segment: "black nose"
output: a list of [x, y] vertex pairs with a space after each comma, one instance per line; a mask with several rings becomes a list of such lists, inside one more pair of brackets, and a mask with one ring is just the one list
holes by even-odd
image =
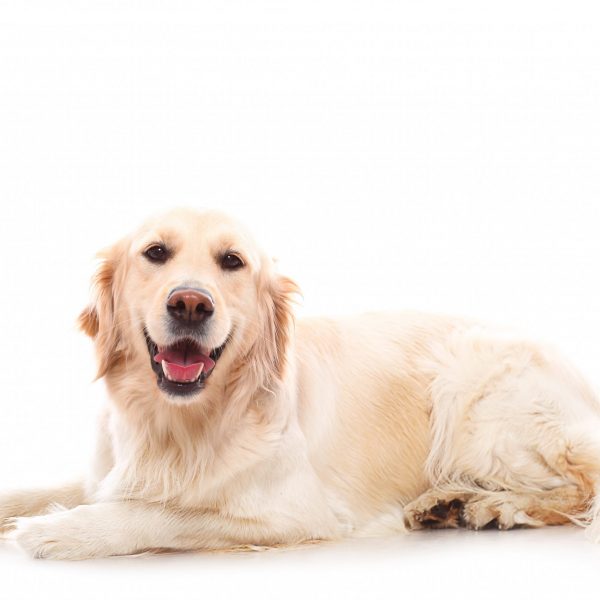
[[206, 290], [194, 288], [177, 288], [172, 291], [167, 300], [167, 310], [171, 317], [181, 322], [185, 322], [191, 324], [197, 324], [207, 319], [213, 314], [215, 306], [212, 295]]

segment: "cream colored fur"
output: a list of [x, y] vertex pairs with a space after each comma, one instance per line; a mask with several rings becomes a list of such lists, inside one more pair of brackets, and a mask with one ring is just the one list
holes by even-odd
[[[81, 327], [96, 341], [100, 375], [105, 378], [110, 398], [99, 429], [98, 451], [89, 480], [59, 489], [1, 494], [0, 523], [32, 557], [75, 559], [136, 553], [154, 549], [184, 550], [284, 545], [349, 536], [382, 535], [425, 526], [484, 526], [494, 520], [503, 529], [519, 524], [535, 526], [573, 521], [589, 525], [590, 538], [600, 541], [600, 504], [594, 504], [600, 480], [600, 403], [578, 373], [551, 350], [463, 320], [415, 313], [371, 314], [341, 319], [293, 319], [291, 305], [296, 286], [275, 272], [271, 262], [237, 223], [217, 213], [178, 211], [151, 221], [104, 253], [96, 278], [94, 301], [80, 316]], [[167, 292], [180, 283], [199, 282], [215, 296], [216, 309], [207, 344], [215, 347], [230, 339], [203, 391], [185, 402], [163, 394], [156, 385], [142, 331], [145, 326], [155, 340], [169, 341], [164, 315]], [[162, 240], [174, 249], [174, 257], [163, 266], [150, 265], [141, 253], [150, 243]], [[237, 272], [222, 272], [215, 257], [228, 248], [241, 253], [247, 266]]]

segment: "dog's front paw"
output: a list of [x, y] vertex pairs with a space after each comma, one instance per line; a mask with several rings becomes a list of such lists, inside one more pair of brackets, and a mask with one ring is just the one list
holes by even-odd
[[0, 494], [0, 536], [2, 536], [14, 529], [16, 522], [16, 517], [23, 514], [24, 505], [23, 498], [23, 494], [19, 492], [4, 492]]
[[80, 560], [97, 557], [107, 556], [111, 554], [105, 541], [88, 528], [85, 519], [79, 519], [73, 511], [64, 511], [47, 515], [32, 517], [22, 517], [15, 519], [16, 529], [13, 536], [21, 548], [32, 557], [60, 560]]

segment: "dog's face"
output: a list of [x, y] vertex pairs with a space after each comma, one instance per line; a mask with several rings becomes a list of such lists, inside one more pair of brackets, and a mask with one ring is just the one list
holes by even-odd
[[[248, 234], [234, 221], [218, 213], [178, 210], [147, 223], [135, 233], [109, 250], [96, 276], [97, 296], [95, 304], [84, 311], [80, 319], [82, 328], [96, 339], [100, 361], [100, 376], [118, 371], [118, 376], [138, 381], [145, 375], [152, 378], [167, 401], [177, 403], [193, 402], [210, 386], [222, 386], [254, 360], [254, 378], [275, 377], [282, 368], [289, 317], [288, 295], [296, 290], [290, 281], [274, 274], [270, 260], [264, 256]], [[146, 358], [146, 368], [139, 372], [141, 355]], [[128, 373], [128, 365], [137, 372]]]

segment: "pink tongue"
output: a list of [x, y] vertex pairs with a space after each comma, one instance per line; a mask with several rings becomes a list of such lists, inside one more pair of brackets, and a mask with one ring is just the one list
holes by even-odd
[[195, 381], [203, 371], [208, 373], [215, 366], [215, 362], [209, 357], [197, 351], [187, 351], [177, 348], [168, 348], [161, 351], [154, 357], [154, 361], [163, 364], [163, 368], [170, 379], [179, 382], [186, 382]]

